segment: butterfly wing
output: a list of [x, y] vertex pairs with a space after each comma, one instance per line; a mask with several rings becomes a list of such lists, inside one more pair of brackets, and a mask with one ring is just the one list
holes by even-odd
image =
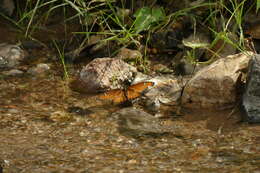
[[106, 92], [101, 94], [100, 96], [99, 94], [99, 98], [102, 100], [112, 101], [114, 103], [119, 104], [117, 103], [122, 103], [126, 101], [127, 101], [126, 94], [125, 96], [124, 90], [118, 89], [114, 89], [112, 90], [106, 91]]
[[134, 99], [140, 97], [143, 92], [150, 86], [152, 86], [155, 84], [152, 82], [142, 82], [140, 83], [139, 83], [132, 85], [129, 87], [128, 88], [126, 92], [127, 99], [129, 100]]
[[140, 97], [143, 92], [150, 86], [152, 86], [155, 84], [152, 82], [143, 82], [139, 83], [129, 86], [126, 91], [122, 90], [123, 89], [118, 89], [110, 90], [98, 96], [102, 100], [112, 101], [112, 102], [117, 104], [126, 102], [126, 101], [134, 99]]

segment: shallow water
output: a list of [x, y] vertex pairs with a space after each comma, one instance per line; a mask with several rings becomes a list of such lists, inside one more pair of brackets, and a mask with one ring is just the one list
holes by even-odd
[[[94, 104], [93, 98], [71, 91], [60, 77], [49, 76], [41, 79], [35, 79], [27, 77], [1, 79], [0, 88], [0, 158], [4, 167], [4, 171], [9, 173], [24, 172], [28, 173], [32, 172], [102, 172], [106, 173], [117, 172], [131, 172], [135, 173], [144, 172], [239, 172], [260, 172], [260, 126], [241, 123], [236, 115], [230, 115], [228, 121], [223, 121], [228, 112], [216, 113], [211, 116], [203, 115], [203, 113], [189, 114], [179, 117], [170, 117], [164, 120], [166, 124], [180, 129], [170, 135], [155, 138], [147, 137], [136, 139], [120, 134], [117, 129], [117, 121], [110, 114], [119, 108], [104, 106], [98, 106]], [[77, 106], [90, 109], [92, 113], [85, 115], [80, 115], [68, 113], [67, 108], [71, 106]]]

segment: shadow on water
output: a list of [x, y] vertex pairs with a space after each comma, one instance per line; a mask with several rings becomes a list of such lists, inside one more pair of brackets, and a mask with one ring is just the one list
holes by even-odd
[[243, 120], [244, 114], [245, 113], [241, 110], [240, 106], [236, 106], [236, 107], [223, 110], [208, 110], [198, 109], [190, 110], [188, 109], [182, 110], [183, 116], [184, 114], [183, 119], [188, 122], [205, 121], [206, 123], [206, 128], [210, 130], [221, 132], [229, 132], [237, 130], [237, 129], [241, 124]]

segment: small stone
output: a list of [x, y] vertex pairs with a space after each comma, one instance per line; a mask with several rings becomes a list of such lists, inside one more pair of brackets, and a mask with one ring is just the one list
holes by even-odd
[[14, 114], [20, 113], [19, 112], [19, 110], [17, 109], [12, 108], [14, 109], [9, 109], [8, 112]]
[[72, 118], [70, 115], [65, 112], [61, 111], [58, 111], [51, 113], [50, 117], [48, 118], [54, 122], [63, 122], [70, 121]]
[[50, 70], [50, 69], [49, 65], [42, 63], [38, 64], [36, 65], [38, 66], [30, 68], [28, 71], [28, 73], [35, 76], [39, 75], [43, 75], [44, 74], [48, 71]]
[[113, 116], [118, 117], [118, 128], [119, 132], [123, 134], [123, 135], [135, 137], [146, 136], [156, 136], [166, 134], [170, 130], [160, 125], [160, 123], [159, 119], [139, 109], [128, 107], [130, 108], [125, 108], [113, 113]]
[[142, 56], [141, 52], [137, 51], [138, 50], [133, 50], [126, 48], [121, 48], [118, 53], [116, 57], [117, 58], [124, 60], [134, 60], [142, 58]]
[[25, 52], [18, 46], [17, 45], [13, 45], [5, 43], [1, 43], [0, 46], [0, 68], [12, 68], [20, 64], [23, 59], [24, 61], [25, 56]]
[[20, 70], [16, 69], [12, 69], [12, 70], [4, 72], [3, 73], [4, 75], [11, 76], [18, 76], [23, 74], [24, 72]]

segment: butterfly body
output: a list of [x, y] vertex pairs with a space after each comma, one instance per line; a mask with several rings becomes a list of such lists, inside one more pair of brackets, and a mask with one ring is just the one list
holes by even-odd
[[143, 92], [149, 87], [154, 85], [154, 83], [152, 82], [142, 82], [130, 86], [124, 89], [115, 89], [107, 91], [98, 96], [100, 97], [99, 98], [103, 100], [108, 100], [113, 102], [114, 103], [118, 104], [126, 102], [137, 98], [140, 97]]

